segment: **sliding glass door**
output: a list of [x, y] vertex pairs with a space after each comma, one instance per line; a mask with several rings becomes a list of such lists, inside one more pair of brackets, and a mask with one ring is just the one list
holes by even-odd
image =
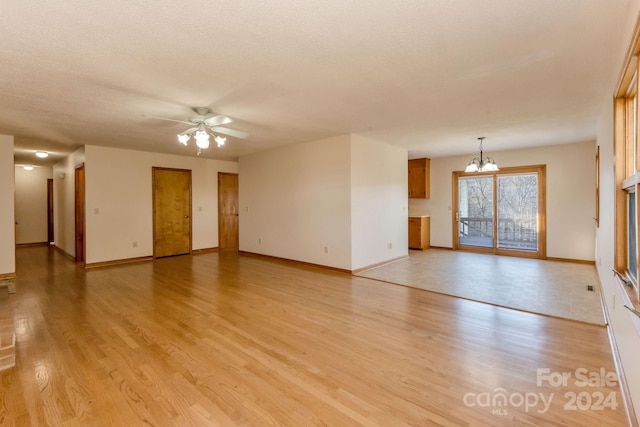
[[458, 199], [459, 203], [458, 224], [458, 238], [461, 246], [469, 246], [490, 248], [494, 248], [494, 185], [492, 176], [467, 176], [458, 178]]
[[544, 166], [504, 168], [496, 172], [471, 174], [460, 172], [454, 172], [454, 201], [455, 205], [454, 232], [454, 248], [466, 250], [541, 258], [545, 257], [545, 211]]
[[498, 235], [497, 248], [508, 250], [519, 250], [536, 252], [538, 248], [538, 182], [536, 173], [523, 173], [525, 174], [497, 175], [498, 201], [498, 208], [497, 212], [498, 220]]

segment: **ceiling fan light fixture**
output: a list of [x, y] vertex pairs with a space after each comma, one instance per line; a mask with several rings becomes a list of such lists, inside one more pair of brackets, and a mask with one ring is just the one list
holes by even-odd
[[201, 149], [207, 149], [209, 146], [209, 140], [210, 136], [207, 132], [202, 130], [198, 130], [195, 134], [195, 139], [197, 147]]
[[224, 145], [226, 141], [226, 137], [216, 136], [215, 135], [214, 140], [217, 144], [218, 147], [220, 147]]
[[195, 107], [191, 109], [198, 115], [190, 117], [187, 121], [157, 117], [152, 118], [163, 120], [188, 124], [192, 127], [178, 134], [177, 133], [178, 142], [184, 146], [188, 146], [192, 136], [195, 141], [197, 155], [201, 154], [202, 150], [209, 148], [210, 144], [210, 139], [212, 136], [218, 147], [221, 147], [225, 145], [227, 138], [217, 135], [219, 133], [241, 139], [247, 138], [250, 134], [240, 131], [220, 126], [233, 122], [232, 118], [222, 115], [214, 115], [207, 107]]

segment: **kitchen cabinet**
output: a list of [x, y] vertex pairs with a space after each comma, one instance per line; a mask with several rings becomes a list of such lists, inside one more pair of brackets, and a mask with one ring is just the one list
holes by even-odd
[[408, 217], [408, 233], [409, 249], [419, 249], [421, 250], [430, 248], [430, 216]]
[[421, 158], [419, 159], [412, 159], [408, 161], [408, 198], [424, 198], [428, 199], [430, 196], [430, 158]]

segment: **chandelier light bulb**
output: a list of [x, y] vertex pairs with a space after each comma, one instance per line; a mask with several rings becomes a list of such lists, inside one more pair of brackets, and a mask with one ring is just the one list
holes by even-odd
[[206, 131], [198, 130], [195, 135], [196, 144], [198, 148], [203, 149], [207, 149], [209, 146], [209, 136], [207, 132]]
[[178, 134], [178, 141], [182, 144], [186, 146], [190, 138], [190, 136], [186, 134]]
[[226, 141], [226, 138], [218, 136], [215, 136], [214, 139], [217, 144], [218, 147], [220, 147], [224, 145]]

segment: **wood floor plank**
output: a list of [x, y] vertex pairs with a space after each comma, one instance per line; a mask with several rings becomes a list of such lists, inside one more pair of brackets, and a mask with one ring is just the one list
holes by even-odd
[[[615, 372], [606, 328], [516, 311], [302, 265], [225, 252], [162, 259], [85, 271], [47, 247], [17, 249], [17, 293], [0, 301], [0, 310], [13, 310], [17, 341], [16, 367], [0, 373], [0, 425], [91, 425], [102, 426], [173, 425], [404, 426], [544, 426], [622, 426], [627, 424], [617, 385], [577, 386], [574, 378], [566, 385], [536, 384], [538, 369], [548, 368], [551, 373], [574, 372], [581, 367], [587, 372]], [[566, 393], [583, 393], [583, 399], [612, 394], [618, 404], [617, 409], [591, 410], [568, 410]], [[496, 393], [515, 398], [536, 395], [551, 399], [546, 411], [539, 403], [529, 408], [511, 402], [506, 405], [482, 405], [482, 398], [494, 398]]]

